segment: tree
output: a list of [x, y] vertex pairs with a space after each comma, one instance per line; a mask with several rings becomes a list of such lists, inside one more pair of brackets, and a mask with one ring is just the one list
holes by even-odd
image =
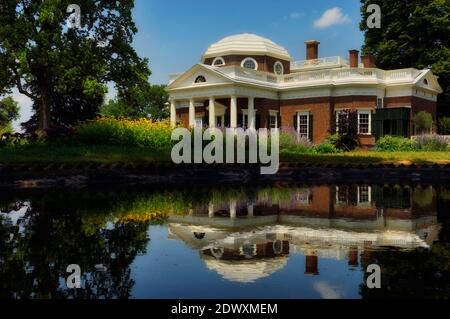
[[[363, 54], [371, 54], [376, 56], [378, 66], [385, 69], [407, 68], [414, 67], [419, 69], [428, 68], [432, 69], [435, 75], [439, 76], [439, 81], [445, 92], [438, 97], [438, 109], [439, 113], [449, 112], [447, 107], [450, 103], [450, 0], [361, 0], [361, 6], [362, 20], [359, 28], [365, 32], [365, 42], [363, 48]], [[381, 8], [382, 16], [381, 29], [369, 28], [366, 22], [371, 13], [367, 13], [367, 7], [371, 4], [378, 4]]]
[[169, 111], [167, 106], [168, 100], [168, 95], [165, 89], [165, 85], [152, 85], [144, 90], [141, 88], [136, 90], [134, 95], [124, 97], [120, 97], [110, 101], [102, 107], [101, 112], [104, 115], [116, 117], [142, 118], [146, 117], [155, 120], [161, 120], [169, 118]]
[[432, 115], [430, 113], [423, 111], [421, 111], [415, 115], [413, 120], [415, 127], [416, 133], [420, 134], [429, 133], [432, 131], [433, 121]]
[[450, 135], [450, 117], [444, 117], [439, 120], [439, 126], [440, 134], [445, 135]]
[[13, 88], [32, 99], [35, 114], [26, 125], [28, 129], [46, 129], [51, 125], [73, 124], [78, 121], [95, 117], [103, 101], [107, 83], [114, 82], [119, 95], [127, 95], [136, 88], [148, 86], [148, 78], [151, 73], [148, 67], [148, 61], [139, 57], [131, 45], [133, 37], [137, 30], [132, 18], [132, 10], [134, 6], [134, 0], [115, 1], [107, 0], [98, 1], [82, 0], [76, 1], [81, 9], [81, 26], [77, 28], [67, 28], [67, 20], [70, 14], [66, 12], [71, 0], [49, 0], [43, 1], [21, 0], [1, 0], [0, 5], [0, 79], [0, 95], [9, 92]]
[[18, 119], [19, 117], [19, 107], [17, 102], [11, 97], [7, 97], [1, 100], [0, 101], [0, 134], [3, 133], [12, 131], [11, 122]]

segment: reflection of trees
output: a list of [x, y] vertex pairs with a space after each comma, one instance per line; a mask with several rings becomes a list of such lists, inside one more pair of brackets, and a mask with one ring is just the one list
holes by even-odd
[[[447, 299], [450, 295], [450, 220], [448, 214], [450, 206], [450, 197], [445, 197], [449, 190], [441, 189], [437, 192], [438, 217], [442, 225], [439, 242], [433, 244], [430, 250], [422, 249], [411, 251], [402, 251], [393, 249], [381, 251], [373, 251], [368, 254], [368, 258], [362, 258], [364, 271], [369, 264], [377, 264], [381, 266], [382, 274], [382, 285], [381, 289], [368, 289], [365, 284], [367, 277], [366, 273], [364, 282], [360, 287], [360, 292], [363, 298], [422, 298]], [[421, 195], [418, 201], [423, 205], [430, 203], [430, 188], [420, 189], [417, 194]]]
[[[0, 298], [66, 298], [70, 297], [93, 298], [129, 298], [134, 283], [130, 275], [130, 265], [138, 254], [144, 253], [148, 241], [147, 230], [149, 225], [149, 221], [123, 221], [119, 219], [96, 224], [84, 216], [79, 209], [80, 204], [72, 206], [70, 201], [56, 203], [48, 199], [32, 202], [32, 206], [18, 222], [19, 225], [13, 225], [8, 215], [0, 216]], [[65, 283], [66, 269], [69, 264], [79, 264], [83, 273], [82, 281], [86, 283], [86, 289], [77, 291], [67, 289]]]

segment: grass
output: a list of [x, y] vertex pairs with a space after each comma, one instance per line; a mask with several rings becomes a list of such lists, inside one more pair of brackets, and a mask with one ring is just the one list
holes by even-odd
[[[169, 151], [153, 151], [149, 148], [133, 146], [126, 147], [122, 146], [90, 145], [37, 145], [27, 145], [21, 146], [0, 148], [0, 164], [28, 164], [55, 163], [59, 164], [66, 163], [70, 164], [87, 162], [92, 163], [111, 163], [166, 162], [170, 162], [170, 155]], [[419, 164], [450, 164], [450, 152], [390, 152], [356, 151], [346, 153], [332, 154], [300, 154], [295, 152], [281, 151], [280, 161], [293, 162], [327, 164], [343, 164], [347, 163], [352, 164], [370, 164], [409, 162]]]

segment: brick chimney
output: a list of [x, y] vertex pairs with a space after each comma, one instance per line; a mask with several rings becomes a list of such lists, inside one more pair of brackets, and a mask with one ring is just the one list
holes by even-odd
[[315, 40], [309, 40], [305, 42], [306, 46], [306, 59], [309, 60], [314, 60], [318, 59], [318, 50], [320, 42]]
[[349, 53], [349, 63], [351, 68], [357, 68], [359, 65], [359, 51], [357, 50], [350, 50]]
[[375, 68], [376, 66], [376, 60], [375, 56], [371, 55], [364, 55], [366, 56], [361, 56], [361, 60], [364, 66], [364, 68]]

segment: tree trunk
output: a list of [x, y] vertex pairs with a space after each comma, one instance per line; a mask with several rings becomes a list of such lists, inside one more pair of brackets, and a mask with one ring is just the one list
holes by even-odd
[[51, 91], [49, 79], [47, 72], [44, 71], [38, 80], [40, 88], [41, 97], [40, 98], [39, 123], [39, 130], [44, 130], [48, 129], [51, 125], [50, 105], [51, 103]]

